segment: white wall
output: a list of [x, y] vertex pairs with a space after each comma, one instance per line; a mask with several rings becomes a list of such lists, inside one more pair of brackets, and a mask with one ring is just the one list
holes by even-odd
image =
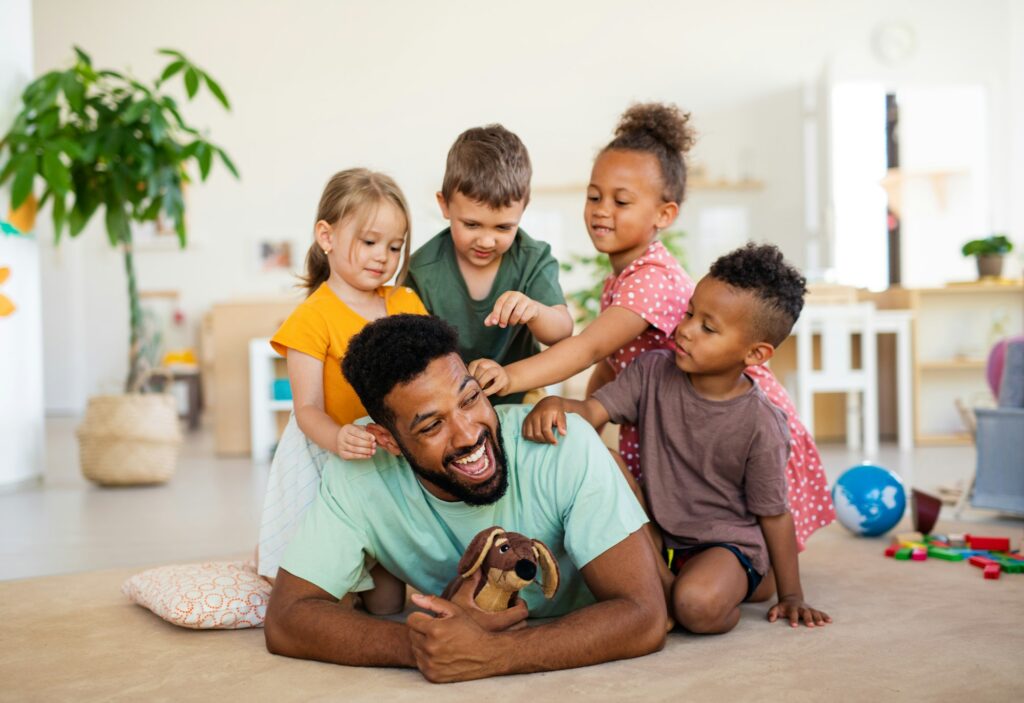
[[[33, 237], [0, 235], [0, 267], [10, 269], [10, 275], [0, 288], [1, 293], [15, 304], [15, 312], [0, 318], [0, 486], [19, 483], [41, 475], [43, 460], [43, 406], [42, 321], [40, 283], [39, 246]], [[20, 93], [32, 77], [32, 16], [30, 0], [0, 0], [0, 123], [3, 133], [18, 110]], [[10, 188], [4, 188], [0, 195], [3, 210], [0, 215], [6, 215]]]
[[[535, 187], [585, 181], [594, 152], [607, 141], [618, 114], [634, 99], [672, 100], [691, 110], [702, 137], [693, 157], [706, 162], [712, 175], [737, 176], [742, 161], [767, 185], [762, 192], [739, 195], [691, 193], [679, 225], [693, 231], [704, 207], [736, 203], [749, 209], [751, 237], [775, 241], [799, 264], [804, 260], [801, 89], [815, 83], [827, 64], [836, 79], [875, 79], [885, 81], [983, 83], [991, 88], [993, 113], [1006, 116], [992, 138], [1003, 187], [1009, 175], [1009, 0], [964, 3], [957, 0], [776, 1], [669, 1], [627, 5], [609, 0], [527, 1], [508, 6], [458, 0], [445, 3], [181, 0], [172, 4], [131, 0], [35, 0], [36, 68], [41, 71], [67, 63], [75, 42], [91, 53], [98, 64], [152, 76], [161, 64], [152, 50], [164, 46], [178, 47], [220, 79], [235, 104], [232, 114], [222, 114], [208, 98], [186, 108], [188, 118], [202, 125], [236, 158], [244, 179], [239, 185], [220, 171], [189, 195], [192, 244], [186, 252], [141, 252], [137, 259], [143, 288], [182, 290], [182, 306], [194, 321], [217, 300], [285, 291], [292, 282], [287, 276], [260, 274], [254, 250], [260, 239], [292, 238], [299, 253], [307, 246], [315, 203], [329, 173], [358, 163], [391, 172], [405, 189], [414, 211], [414, 242], [422, 242], [442, 225], [433, 202], [448, 145], [462, 128], [498, 120], [524, 138], [535, 164]], [[45, 258], [47, 406], [52, 410], [78, 410], [88, 393], [118, 388], [126, 365], [127, 314], [120, 260], [107, 249], [99, 221], [75, 244]], [[906, 20], [917, 30], [918, 50], [899, 68], [887, 68], [872, 55], [871, 34], [881, 21]], [[566, 220], [564, 250], [587, 246], [579, 217]], [[993, 195], [994, 220], [1009, 222], [1011, 201], [1005, 187]]]

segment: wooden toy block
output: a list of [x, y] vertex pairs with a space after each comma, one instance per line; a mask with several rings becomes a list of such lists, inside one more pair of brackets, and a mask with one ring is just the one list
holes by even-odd
[[1012, 574], [1024, 573], [1024, 562], [1004, 558], [1000, 558], [996, 560], [1000, 565], [1003, 571], [1007, 573], [1014, 573]]
[[884, 553], [886, 557], [894, 557], [898, 549], [897, 545], [891, 545], [887, 547]]
[[963, 554], [957, 551], [951, 549], [932, 546], [928, 548], [928, 556], [931, 558], [936, 558], [949, 561], [963, 561], [965, 558]]
[[911, 554], [911, 559], [915, 561], [923, 561], [928, 558], [927, 549], [913, 548]]
[[900, 548], [894, 553], [894, 558], [898, 560], [908, 560], [911, 558], [911, 554], [913, 550], [910, 548]]
[[966, 538], [972, 549], [977, 549], [1001, 551], [1010, 551], [1010, 542], [1009, 538], [1003, 537], [989, 537], [972, 535], [968, 534]]
[[958, 533], [953, 533], [948, 535], [948, 540], [951, 546], [955, 548], [967, 548], [966, 535]]
[[996, 562], [986, 557], [978, 555], [970, 556], [968, 560], [971, 565], [976, 566], [983, 569], [991, 565], [999, 566], [998, 562]]
[[916, 550], [927, 550], [928, 546], [927, 544], [921, 542], [911, 541], [900, 541], [898, 546], [910, 548]]
[[983, 574], [985, 579], [1000, 579], [1001, 570], [998, 564], [993, 563], [984, 567]]
[[900, 533], [895, 536], [895, 541], [900, 543], [904, 542], [923, 543], [925, 542], [925, 536], [920, 532], [915, 531], [913, 532], [908, 532]]

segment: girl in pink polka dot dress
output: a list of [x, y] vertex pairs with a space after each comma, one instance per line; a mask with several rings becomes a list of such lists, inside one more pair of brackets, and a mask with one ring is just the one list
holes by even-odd
[[[581, 332], [528, 359], [503, 367], [487, 359], [474, 361], [469, 367], [488, 394], [507, 394], [558, 383], [596, 364], [587, 388], [587, 397], [617, 376], [630, 362], [645, 351], [674, 347], [671, 336], [683, 317], [695, 284], [656, 236], [675, 221], [685, 193], [686, 167], [684, 156], [694, 142], [688, 114], [673, 106], [653, 103], [636, 105], [624, 112], [613, 139], [596, 157], [588, 187], [584, 218], [595, 249], [608, 255], [613, 271], [604, 284], [600, 315]], [[766, 367], [755, 367], [748, 371], [772, 402], [788, 415], [792, 440], [787, 471], [789, 504], [794, 520], [800, 549], [812, 532], [834, 520], [834, 511], [819, 453], [799, 419], [786, 392]], [[642, 481], [637, 428], [630, 425], [620, 426], [619, 451], [631, 473]]]

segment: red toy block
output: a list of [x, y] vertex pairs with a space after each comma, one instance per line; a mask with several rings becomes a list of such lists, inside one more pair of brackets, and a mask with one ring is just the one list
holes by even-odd
[[999, 579], [1001, 572], [1000, 564], [992, 563], [984, 567], [983, 573], [984, 579]]
[[968, 560], [970, 564], [983, 569], [993, 565], [999, 567], [998, 562], [992, 560], [978, 555], [970, 557]]
[[1008, 558], [1021, 561], [1024, 561], [1024, 555], [1017, 553], [1007, 553], [1005, 556]]
[[897, 545], [891, 545], [887, 547], [884, 553], [886, 557], [894, 557], [896, 553], [899, 548]]
[[972, 549], [984, 550], [1001, 551], [1007, 552], [1010, 551], [1010, 542], [1009, 538], [1003, 537], [993, 537], [977, 536], [968, 534], [966, 538]]
[[911, 559], [915, 561], [923, 561], [928, 559], [927, 551], [923, 549], [915, 548], [911, 553]]

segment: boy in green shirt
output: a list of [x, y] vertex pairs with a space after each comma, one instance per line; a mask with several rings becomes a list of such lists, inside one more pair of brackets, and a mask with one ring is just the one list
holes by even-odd
[[[515, 134], [497, 124], [463, 131], [449, 151], [442, 188], [436, 195], [443, 215], [451, 225], [418, 249], [411, 258], [407, 285], [417, 292], [429, 311], [454, 325], [459, 333], [459, 352], [466, 364], [480, 358], [492, 359], [503, 365], [537, 354], [540, 342], [549, 346], [572, 334], [573, 325], [558, 279], [558, 265], [547, 244], [533, 239], [517, 226], [529, 201], [531, 166], [526, 148]], [[492, 402], [521, 403], [523, 392], [503, 397]]]

